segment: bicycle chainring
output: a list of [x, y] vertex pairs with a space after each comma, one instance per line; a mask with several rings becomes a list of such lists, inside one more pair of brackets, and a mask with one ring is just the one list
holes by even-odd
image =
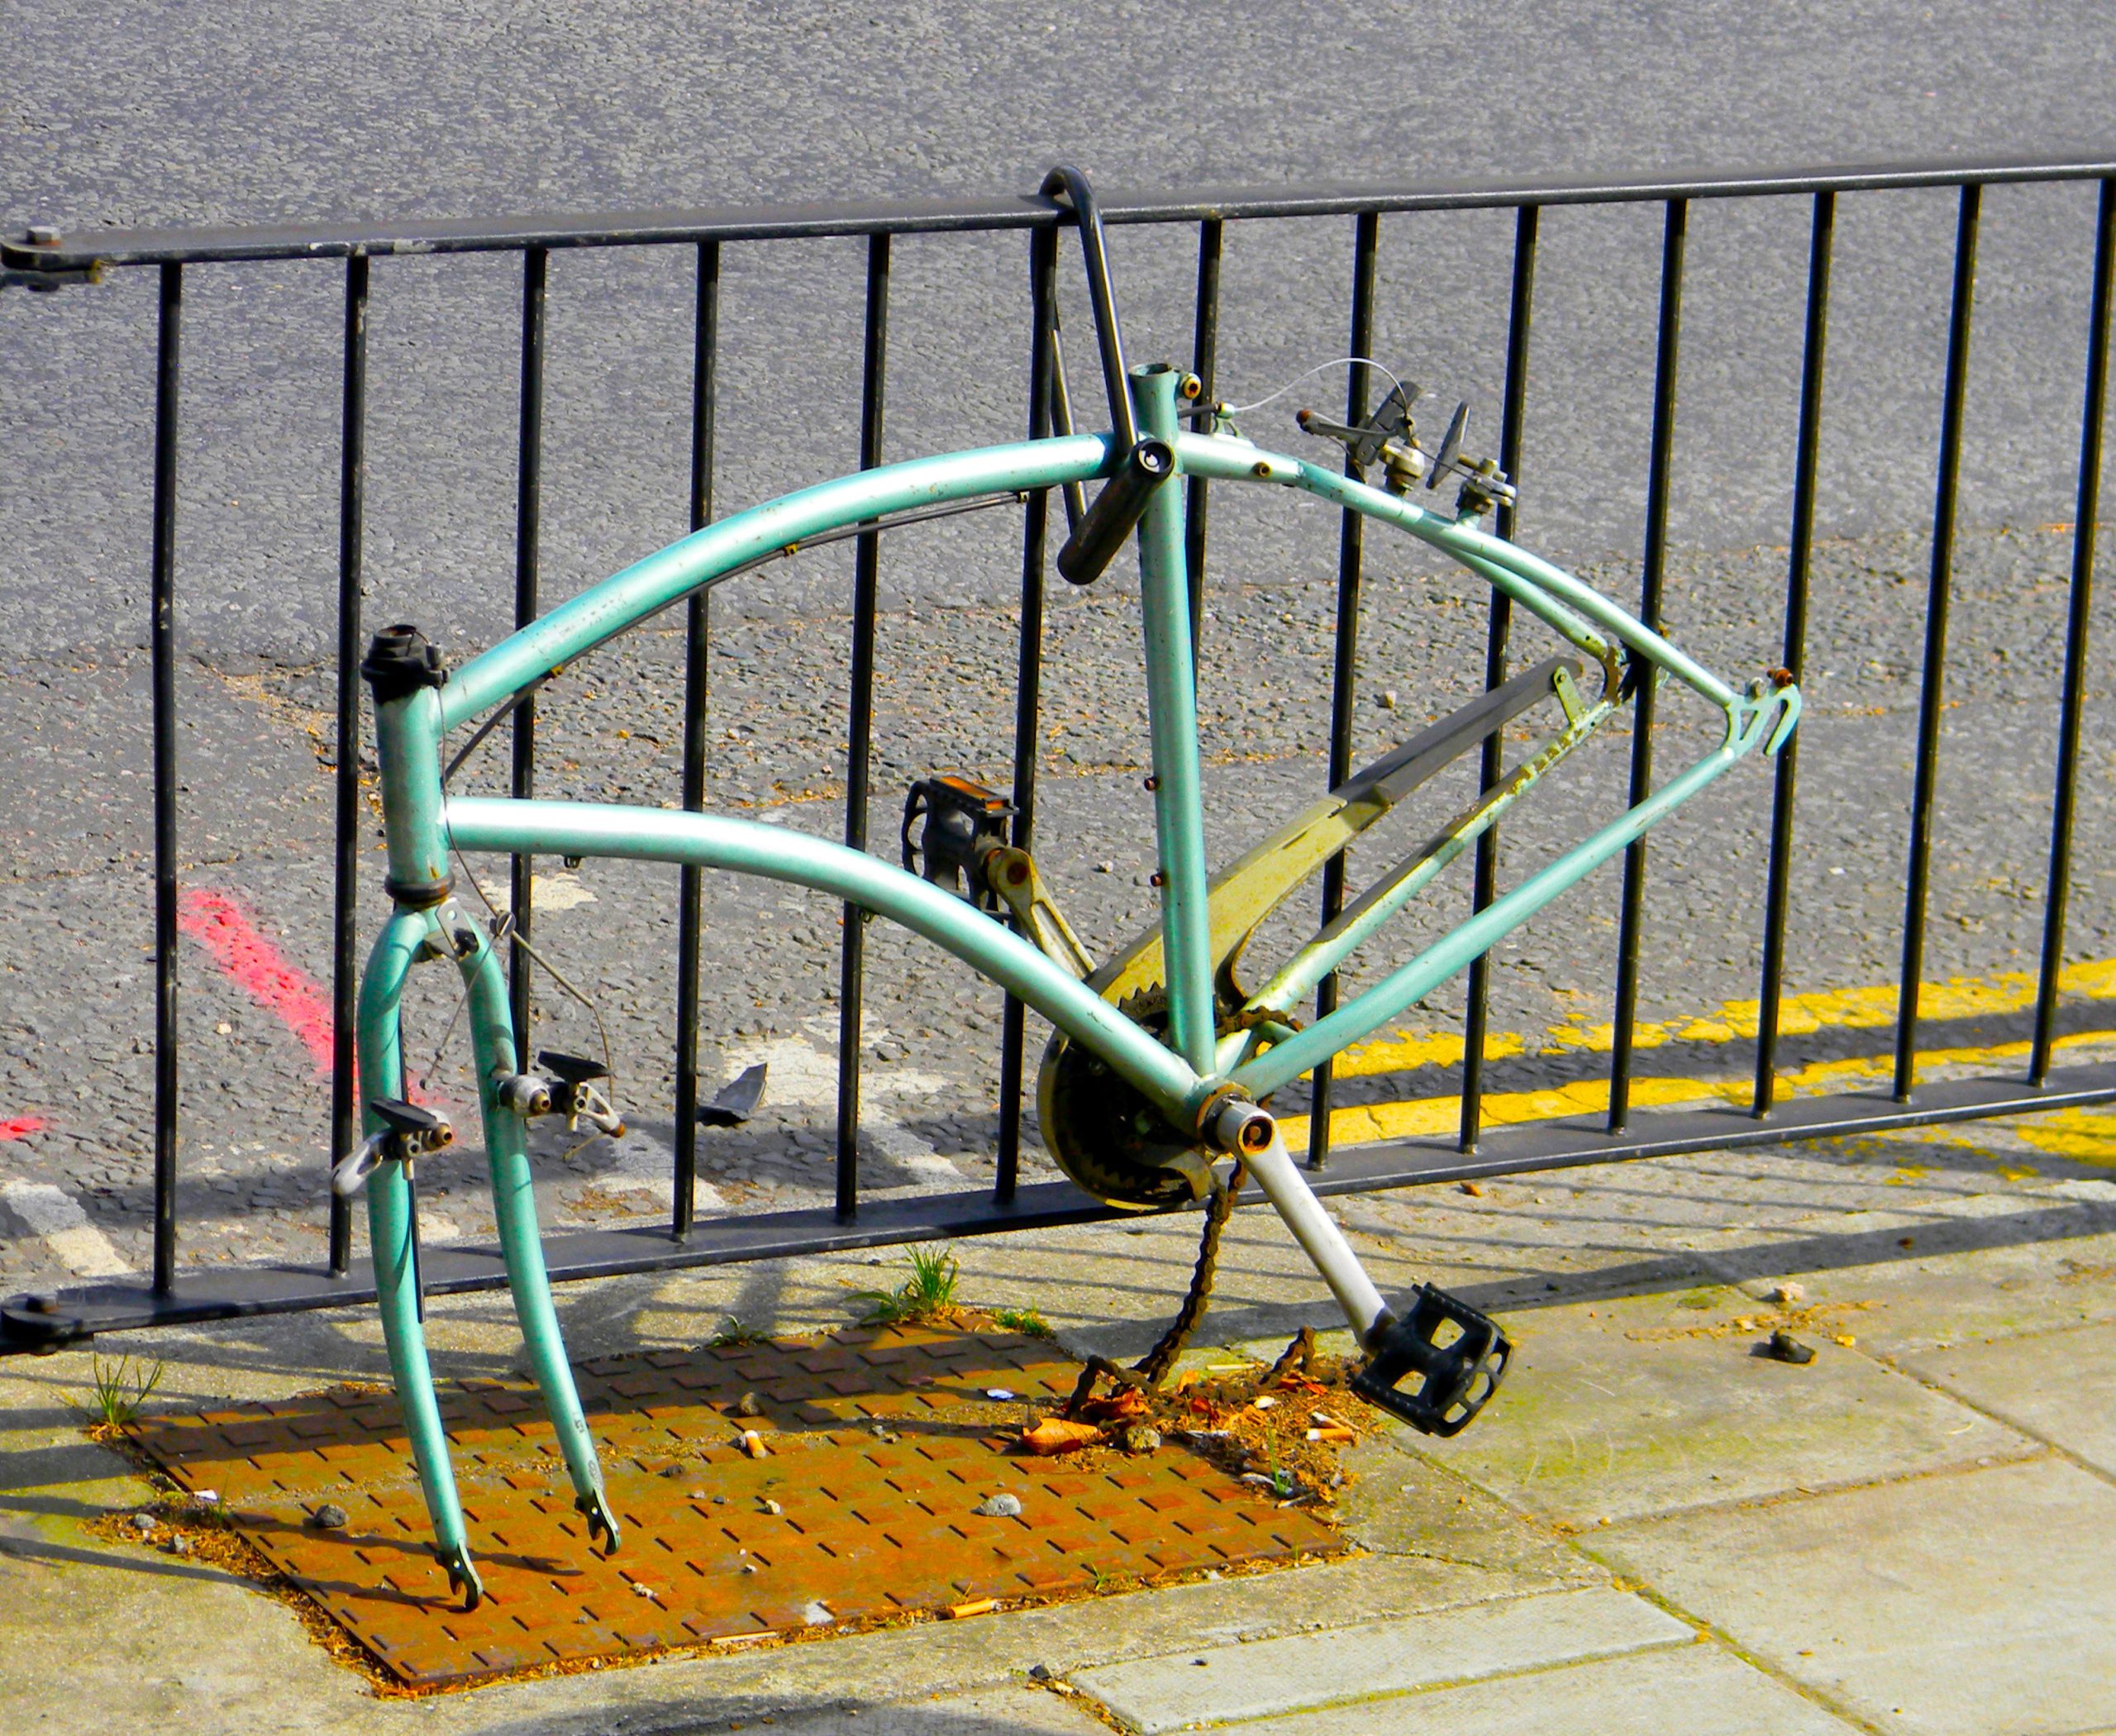
[[[1141, 1093], [1099, 1055], [1059, 1033], [1047, 1047], [1039, 1074], [1038, 1104], [1044, 1142], [1063, 1171], [1084, 1190], [1110, 1205], [1136, 1210], [1167, 1209], [1194, 1204], [1209, 1192], [1212, 1157], [1196, 1137], [1172, 1127]], [[1168, 1017], [1165, 992], [1158, 988], [1139, 992], [1118, 1004], [1118, 1011], [1159, 1040], [1165, 1040]], [[1222, 1013], [1218, 1033], [1222, 1036], [1276, 1014]]]

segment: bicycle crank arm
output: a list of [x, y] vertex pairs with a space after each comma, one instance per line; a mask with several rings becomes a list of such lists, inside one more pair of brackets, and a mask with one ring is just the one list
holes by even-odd
[[[1496, 1392], [1510, 1358], [1511, 1343], [1492, 1319], [1429, 1283], [1420, 1286], [1407, 1314], [1399, 1318], [1388, 1305], [1341, 1231], [1300, 1176], [1272, 1115], [1239, 1099], [1222, 1109], [1208, 1125], [1213, 1145], [1238, 1157], [1332, 1291], [1369, 1361], [1351, 1380], [1357, 1396], [1425, 1433], [1450, 1437], [1467, 1425]], [[1414, 1376], [1418, 1384], [1406, 1390], [1402, 1384]]]

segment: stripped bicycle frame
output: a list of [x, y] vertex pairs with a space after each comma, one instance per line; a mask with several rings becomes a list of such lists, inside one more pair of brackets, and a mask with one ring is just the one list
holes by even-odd
[[[825, 893], [926, 937], [1034, 1009], [1137, 1091], [1199, 1179], [1195, 1149], [1238, 1160], [1331, 1288], [1369, 1362], [1351, 1381], [1359, 1395], [1431, 1433], [1459, 1430], [1495, 1391], [1511, 1349], [1494, 1322], [1427, 1284], [1399, 1317], [1303, 1180], [1261, 1100], [1402, 1013], [1753, 750], [1775, 753], [1797, 725], [1800, 694], [1785, 670], [1739, 692], [1580, 580], [1482, 528], [1495, 467], [1470, 470], [1454, 517], [1249, 441], [1210, 406], [1209, 433], [1180, 429], [1199, 382], [1165, 365], [1127, 367], [1095, 197], [1084, 176], [1061, 167], [1044, 184], [1071, 203], [1081, 238], [1113, 427], [881, 465], [768, 502], [698, 531], [586, 591], [451, 673], [412, 626], [385, 628], [361, 667], [374, 697], [393, 913], [363, 975], [356, 1037], [369, 1141], [339, 1167], [341, 1189], [368, 1188], [373, 1265], [389, 1357], [441, 1564], [471, 1606], [481, 1599], [423, 1340], [414, 1161], [453, 1136], [441, 1118], [404, 1103], [400, 1008], [407, 974], [422, 958], [454, 958], [464, 978], [502, 1253], [531, 1363], [591, 1539], [619, 1542], [552, 1304], [536, 1227], [525, 1124], [533, 1115], [580, 1109], [578, 1083], [559, 1087], [525, 1071], [494, 938], [455, 902], [452, 852], [636, 859], [758, 875]], [[1076, 944], [1024, 920], [1017, 933], [970, 900], [860, 851], [750, 820], [611, 804], [448, 796], [442, 737], [486, 713], [482, 732], [565, 666], [670, 606], [804, 543], [1058, 489], [1074, 527], [1056, 565], [1075, 583], [1089, 583], [1137, 532], [1160, 896], [1160, 930], [1081, 980]], [[1282, 485], [1409, 532], [1491, 584], [1599, 665], [1603, 692], [1584, 701], [1561, 659], [1529, 672], [1351, 780], [1214, 880], [1205, 859], [1184, 493], [1169, 485], [1180, 477]], [[1720, 746], [1364, 992], [1299, 1030], [1289, 1009], [1490, 827], [1534, 781], [1642, 692], [1673, 676], [1724, 713]], [[1219, 1028], [1234, 959], [1276, 899], [1327, 861], [1431, 768], [1501, 728], [1538, 683], [1563, 706], [1564, 730], [1321, 931], [1241, 1007], [1237, 1030]], [[1165, 993], [1166, 1042], [1118, 1004], [1124, 988], [1151, 985]], [[1445, 470], [1461, 418], [1432, 463]], [[1090, 509], [1083, 485], [1106, 484]]]
[[[1026, 1003], [1133, 1085], [1171, 1127], [1214, 1152], [1237, 1154], [1334, 1293], [1360, 1343], [1374, 1351], [1395, 1317], [1299, 1173], [1259, 1100], [1394, 1018], [1754, 750], [1776, 751], [1798, 720], [1798, 688], [1761, 681], [1739, 691], [1579, 579], [1481, 528], [1473, 512], [1455, 518], [1229, 433], [1180, 431], [1175, 372], [1147, 366], [1127, 381], [1138, 430], [1174, 452], [1174, 469], [1148, 498], [1137, 531], [1170, 1026], [1165, 1044], [1009, 927], [914, 874], [846, 847], [743, 818], [598, 804], [446, 795], [441, 746], [446, 733], [507, 703], [616, 635], [735, 572], [818, 536], [946, 504], [1084, 484], [1118, 475], [1130, 455], [1122, 434], [1070, 435], [896, 463], [819, 484], [721, 520], [604, 581], [446, 675], [406, 628], [388, 633], [396, 656], [370, 658], [393, 913], [376, 944], [362, 982], [358, 1044], [370, 1134], [385, 1130], [373, 1104], [403, 1095], [399, 1004], [407, 973], [421, 957], [455, 957], [465, 982], [499, 1230], [517, 1314], [578, 1500], [591, 1529], [617, 1540], [550, 1300], [538, 1242], [522, 1115], [505, 1096], [521, 1066], [503, 970], [486, 932], [454, 902], [450, 851], [621, 858], [690, 865], [796, 884], [848, 902], [920, 933]], [[1568, 703], [1566, 731], [1530, 767], [1540, 769], [1612, 717], [1642, 680], [1673, 677], [1724, 713], [1725, 736], [1714, 751], [1378, 982], [1303, 1031], [1284, 1026], [1266, 1047], [1253, 1034], [1224, 1053], [1218, 1041], [1182, 495], [1164, 482], [1180, 475], [1280, 485], [1396, 527], [1443, 551], [1541, 619], [1603, 670], [1604, 690], [1592, 704]], [[424, 1347], [407, 1163], [381, 1163], [368, 1184], [373, 1259], [390, 1358], [443, 1565], [473, 1602], [479, 1595]], [[1532, 772], [1503, 783], [1366, 906], [1315, 937], [1256, 999], [1282, 1009], [1340, 962], [1526, 789]]]

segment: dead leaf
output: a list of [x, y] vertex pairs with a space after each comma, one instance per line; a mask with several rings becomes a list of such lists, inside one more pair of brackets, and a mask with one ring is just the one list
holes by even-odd
[[1070, 1422], [1058, 1418], [1047, 1418], [1022, 1434], [1022, 1443], [1032, 1454], [1041, 1457], [1054, 1456], [1097, 1443], [1102, 1439], [1102, 1430], [1091, 1424]]
[[1078, 1410], [1079, 1420], [1105, 1424], [1132, 1420], [1146, 1415], [1150, 1409], [1146, 1395], [1137, 1389], [1127, 1388], [1087, 1400]]

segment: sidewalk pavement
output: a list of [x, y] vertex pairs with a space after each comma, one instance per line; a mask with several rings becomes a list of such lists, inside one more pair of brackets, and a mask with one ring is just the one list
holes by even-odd
[[[2116, 1724], [2116, 1117], [2088, 1113], [1769, 1151], [1723, 1153], [1331, 1203], [1388, 1289], [1428, 1276], [1503, 1314], [1519, 1347], [1506, 1388], [1475, 1427], [1451, 1442], [1394, 1432], [1351, 1451], [1346, 1516], [1364, 1554], [1328, 1564], [954, 1622], [408, 1700], [383, 1699], [313, 1644], [288, 1608], [210, 1567], [107, 1542], [88, 1526], [148, 1496], [125, 1462], [84, 1440], [74, 1404], [92, 1379], [88, 1352], [0, 1364], [0, 1731], [228, 1730], [558, 1736], [762, 1728], [969, 1736], [1211, 1726], [1258, 1736], [1539, 1736], [1545, 1733], [2088, 1733]], [[1183, 1219], [961, 1242], [965, 1300], [1039, 1306], [1075, 1351], [1143, 1349], [1181, 1294], [1196, 1225]], [[560, 1299], [575, 1356], [699, 1341], [724, 1315], [780, 1330], [843, 1323], [848, 1290], [875, 1285], [896, 1254], [764, 1265], [570, 1286]], [[168, 1360], [156, 1405], [289, 1395], [336, 1380], [384, 1376], [372, 1315], [349, 1311], [145, 1335], [96, 1348]], [[1273, 1350], [1294, 1325], [1326, 1319], [1327, 1297], [1272, 1219], [1249, 1210], [1231, 1227], [1198, 1356]], [[510, 1373], [518, 1343], [503, 1296], [437, 1300], [429, 1324], [444, 1376]], [[1783, 1322], [1818, 1352], [1804, 1367], [1751, 1353]]]

